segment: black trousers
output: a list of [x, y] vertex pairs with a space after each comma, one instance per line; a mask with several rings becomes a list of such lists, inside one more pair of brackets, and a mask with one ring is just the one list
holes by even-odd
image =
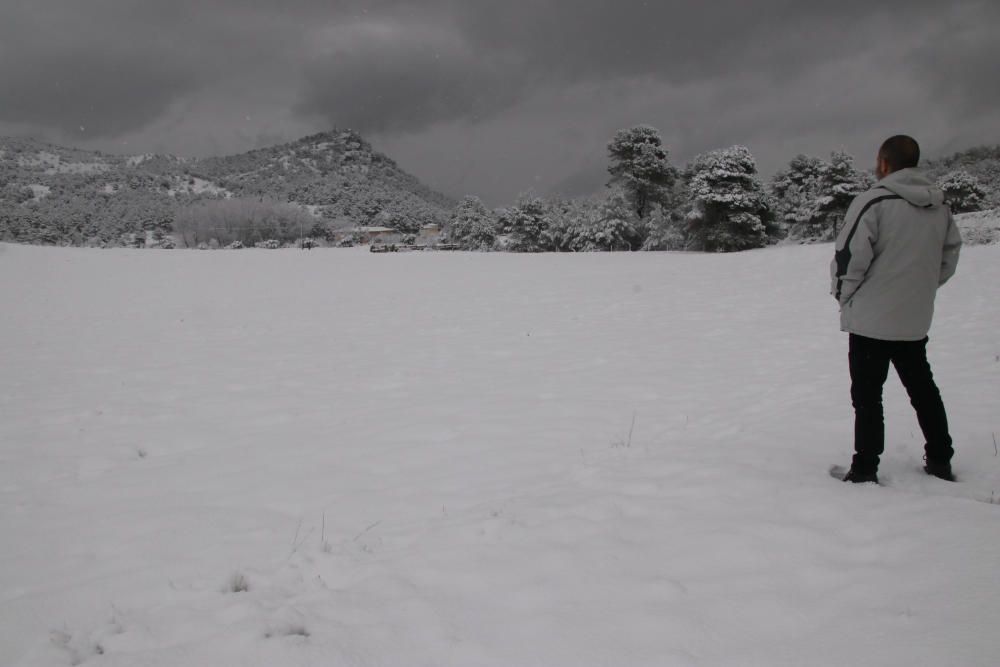
[[947, 463], [953, 456], [952, 440], [949, 434], [946, 412], [926, 356], [927, 337], [919, 341], [884, 341], [851, 334], [849, 344], [849, 362], [851, 378], [851, 395], [855, 413], [855, 453], [852, 467], [862, 471], [875, 471], [884, 450], [884, 422], [882, 394], [890, 363], [895, 367], [897, 373], [909, 396], [925, 440], [925, 454], [928, 460]]

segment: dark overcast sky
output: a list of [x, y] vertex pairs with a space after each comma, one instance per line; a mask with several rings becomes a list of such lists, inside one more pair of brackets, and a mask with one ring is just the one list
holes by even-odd
[[164, 152], [192, 156], [236, 153], [335, 127], [353, 127], [426, 183], [452, 195], [477, 194], [493, 205], [509, 203], [520, 191], [586, 193], [605, 182], [606, 143], [617, 129], [644, 122], [659, 129], [678, 166], [703, 151], [738, 143], [751, 147], [766, 178], [798, 152], [821, 155], [847, 148], [866, 167], [882, 138], [901, 131], [917, 136], [928, 156], [1000, 140], [1000, 2], [975, 0], [944, 2], [733, 0], [695, 2], [675, 0], [341, 0], [0, 0], [0, 133], [113, 152]]

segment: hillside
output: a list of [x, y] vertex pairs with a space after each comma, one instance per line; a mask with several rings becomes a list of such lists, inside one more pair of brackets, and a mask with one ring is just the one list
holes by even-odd
[[174, 230], [175, 220], [201, 216], [213, 202], [230, 199], [252, 199], [268, 212], [287, 217], [309, 214], [309, 236], [324, 236], [337, 228], [374, 224], [412, 230], [425, 223], [442, 221], [453, 201], [431, 190], [376, 150], [357, 133], [347, 130], [318, 134], [290, 143], [221, 158], [186, 159], [168, 155], [111, 155], [51, 145], [31, 140], [0, 138], [0, 240], [48, 244], [81, 245], [121, 245], [152, 231], [155, 238]]
[[944, 157], [927, 161], [925, 165], [930, 176], [936, 181], [953, 171], [964, 170], [976, 178], [985, 191], [984, 208], [1000, 208], [1000, 145], [976, 147]]

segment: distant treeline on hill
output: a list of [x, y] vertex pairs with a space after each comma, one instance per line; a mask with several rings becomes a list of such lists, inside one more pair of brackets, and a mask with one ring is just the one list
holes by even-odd
[[[765, 184], [748, 149], [739, 145], [702, 154], [680, 169], [672, 164], [657, 130], [646, 125], [620, 130], [608, 144], [610, 183], [604, 194], [573, 200], [522, 195], [512, 206], [490, 210], [473, 196], [457, 202], [426, 187], [349, 129], [318, 134], [290, 143], [228, 157], [188, 160], [166, 155], [115, 156], [48, 145], [28, 140], [0, 139], [0, 240], [41, 244], [113, 246], [126, 245], [200, 247], [333, 243], [345, 237], [345, 230], [366, 227], [389, 228], [409, 236], [427, 225], [443, 226], [447, 240], [465, 249], [534, 252], [548, 251], [653, 250], [736, 251], [783, 241], [806, 243], [832, 240], [852, 198], [875, 182], [871, 172], [857, 169], [851, 155], [836, 151], [826, 158], [798, 155]], [[1000, 208], [1000, 147], [977, 147], [923, 165], [944, 190], [955, 213]]]
[[[290, 242], [304, 235], [319, 240], [330, 239], [338, 230], [360, 226], [386, 226], [413, 233], [427, 223], [443, 224], [456, 202], [428, 188], [373, 148], [356, 132], [345, 130], [314, 135], [295, 142], [228, 157], [193, 160], [158, 155], [120, 156], [63, 148], [28, 140], [0, 139], [0, 240], [48, 244], [115, 246], [142, 242], [148, 238], [158, 243], [208, 242], [215, 232], [234, 233], [233, 213], [238, 210], [245, 214], [251, 241], [262, 234], [280, 242]], [[225, 222], [226, 230], [212, 226]], [[182, 226], [188, 234], [178, 234]]]

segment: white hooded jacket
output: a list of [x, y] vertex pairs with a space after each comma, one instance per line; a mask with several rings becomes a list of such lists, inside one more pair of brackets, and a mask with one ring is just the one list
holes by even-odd
[[837, 238], [835, 256], [831, 265], [832, 293], [841, 305], [841, 329], [861, 336], [885, 340], [922, 340], [930, 330], [936, 292], [955, 272], [962, 240], [950, 211], [943, 203], [943, 194], [919, 169], [909, 168], [893, 172], [878, 182], [871, 190], [856, 197], [846, 215], [844, 225]]

